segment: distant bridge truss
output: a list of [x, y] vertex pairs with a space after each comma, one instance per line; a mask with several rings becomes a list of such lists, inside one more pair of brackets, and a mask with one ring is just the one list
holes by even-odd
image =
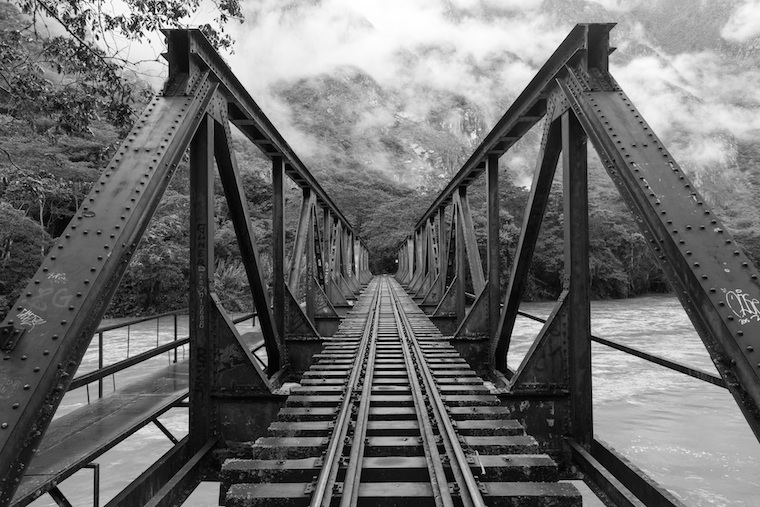
[[[399, 248], [396, 280], [370, 274], [367, 248], [347, 220], [202, 35], [196, 30], [167, 30], [169, 77], [162, 93], [153, 99], [0, 327], [0, 505], [21, 506], [48, 492], [59, 505], [70, 505], [57, 485], [82, 467], [96, 468], [95, 459], [143, 426], [154, 422], [174, 443], [173, 448], [109, 502], [107, 506], [180, 505], [202, 480], [221, 480], [225, 505], [395, 505], [420, 502], [426, 505], [581, 505], [580, 493], [557, 478], [582, 478], [613, 505], [681, 506], [679, 501], [593, 434], [591, 343], [595, 341], [730, 390], [755, 435], [760, 437], [760, 285], [757, 272], [608, 71], [610, 23], [577, 25], [422, 217]], [[718, 368], [719, 377], [590, 334], [587, 145], [590, 140]], [[99, 335], [99, 323], [177, 166], [190, 150], [190, 335], [120, 363], [75, 377], [90, 340]], [[564, 291], [518, 370], [506, 367], [511, 338], [552, 184], [560, 166], [564, 212]], [[213, 290], [214, 186], [216, 168], [233, 222], [263, 340], [263, 346], [252, 349]], [[499, 265], [499, 158], [542, 120], [543, 136], [513, 266]], [[271, 160], [273, 193], [273, 273], [270, 295], [263, 275], [231, 139], [231, 122]], [[189, 343], [191, 356], [138, 383], [102, 397], [102, 380], [113, 372]], [[487, 243], [485, 267], [478, 248], [467, 189], [483, 173], [487, 184]], [[286, 175], [303, 191], [293, 251], [285, 250], [284, 187]], [[66, 391], [98, 381], [101, 397], [90, 406], [50, 422]], [[189, 407], [189, 435], [178, 442], [156, 418], [173, 407]], [[501, 295], [498, 280], [502, 268], [511, 272], [506, 294]], [[301, 383], [286, 396], [280, 386], [293, 378]]]

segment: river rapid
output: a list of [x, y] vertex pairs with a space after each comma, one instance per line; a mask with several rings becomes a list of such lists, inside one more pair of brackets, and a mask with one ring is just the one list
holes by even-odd
[[[760, 504], [760, 446], [727, 390], [671, 371], [599, 344], [592, 345], [594, 419], [597, 438], [606, 441], [690, 506], [755, 506]], [[592, 332], [596, 335], [713, 373], [715, 369], [705, 349], [677, 300], [669, 296], [652, 296], [632, 299], [592, 302]], [[100, 505], [104, 504], [171, 447], [171, 442], [154, 425], [150, 424], [96, 460], [101, 466]], [[130, 356], [156, 346], [156, 322], [133, 326], [129, 332], [109, 333], [104, 336], [105, 364], [125, 359], [128, 347]], [[75, 506], [92, 506], [92, 470], [84, 469], [62, 483], [59, 488]], [[515, 328], [509, 360], [509, 366], [516, 369], [540, 328], [538, 323], [520, 317]], [[167, 365], [174, 357], [167, 353], [104, 382], [106, 394], [155, 368]], [[184, 505], [195, 507], [217, 506], [218, 485], [202, 484]], [[159, 419], [178, 439], [185, 435], [187, 427], [187, 410], [175, 408]], [[67, 395], [55, 417], [60, 416], [88, 402], [86, 389], [80, 389]], [[95, 338], [80, 368], [80, 373], [95, 369], [99, 360]], [[549, 316], [553, 303], [522, 304], [521, 310], [543, 317]], [[165, 343], [174, 337], [171, 317], [160, 322], [158, 343]], [[44, 496], [33, 503], [34, 507], [55, 507], [49, 496]], [[180, 317], [178, 337], [187, 336], [187, 319]], [[90, 398], [97, 398], [97, 385], [90, 386]], [[189, 351], [180, 349], [177, 358], [185, 358]], [[252, 330], [243, 323], [242, 332]]]

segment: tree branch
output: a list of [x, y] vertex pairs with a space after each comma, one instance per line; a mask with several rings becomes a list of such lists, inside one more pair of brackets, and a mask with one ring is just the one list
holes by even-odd
[[17, 165], [16, 165], [8, 151], [1, 147], [0, 146], [0, 151], [2, 151], [7, 157], [10, 164], [15, 168], [20, 171], [22, 169]]

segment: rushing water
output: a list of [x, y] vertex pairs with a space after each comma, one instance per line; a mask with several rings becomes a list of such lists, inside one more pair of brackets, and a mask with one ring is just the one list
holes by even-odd
[[[595, 431], [598, 438], [610, 444], [688, 505], [695, 506], [757, 506], [760, 496], [760, 446], [727, 390], [668, 370], [640, 359], [595, 343], [593, 347], [593, 391]], [[596, 335], [714, 373], [715, 369], [706, 351], [677, 300], [671, 297], [657, 296], [627, 300], [592, 303], [592, 332]], [[101, 506], [171, 447], [170, 441], [151, 424], [96, 460], [101, 466]], [[156, 346], [156, 326], [155, 322], [132, 327], [128, 340], [125, 332], [105, 335], [106, 364], [125, 358], [128, 346], [130, 355]], [[92, 505], [92, 470], [82, 470], [59, 487], [75, 506]], [[541, 325], [522, 317], [516, 324], [509, 362], [516, 369]], [[174, 356], [163, 355], [104, 382], [105, 393], [154, 368], [168, 364]], [[179, 439], [185, 435], [187, 426], [187, 410], [175, 409], [159, 418]], [[218, 488], [214, 485], [206, 485], [198, 489], [186, 504], [196, 507], [217, 506]], [[57, 416], [87, 403], [85, 389], [67, 395]], [[549, 303], [523, 304], [521, 309], [541, 317], [548, 317], [553, 305]], [[96, 368], [98, 361], [95, 339], [80, 369], [81, 373]], [[160, 344], [173, 339], [172, 323], [166, 318], [161, 324]], [[39, 507], [56, 505], [47, 496], [31, 505]], [[187, 336], [187, 320], [180, 319], [179, 337]], [[90, 396], [97, 397], [97, 386], [90, 387]], [[188, 352], [180, 349], [179, 360]]]

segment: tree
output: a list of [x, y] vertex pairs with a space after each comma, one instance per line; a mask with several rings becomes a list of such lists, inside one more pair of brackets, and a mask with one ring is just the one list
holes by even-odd
[[[136, 105], [143, 103], [151, 93], [150, 89], [125, 70], [130, 63], [118, 56], [120, 48], [114, 47], [107, 34], [117, 33], [131, 41], [145, 41], [149, 35], [163, 28], [181, 27], [187, 18], [199, 11], [201, 0], [126, 0], [124, 10], [116, 11], [112, 3], [101, 0], [14, 0], [14, 4], [31, 17], [21, 29], [0, 29], [0, 103], [12, 116], [33, 121], [40, 115], [52, 118], [54, 134], [87, 134], [93, 119], [100, 114], [127, 133], [136, 116]], [[216, 4], [217, 16], [213, 22], [200, 27], [212, 44], [219, 48], [231, 48], [232, 40], [223, 30], [229, 19], [242, 17], [239, 0], [222, 0]], [[37, 28], [40, 22], [46, 23], [51, 20], [60, 24], [68, 36], [46, 36]]]
[[14, 209], [8, 204], [0, 202], [0, 320], [4, 319], [9, 309], [9, 305], [19, 297], [20, 292], [34, 274], [43, 257], [45, 251], [51, 244], [51, 239], [44, 229], [30, 219], [25, 217], [23, 212]]

